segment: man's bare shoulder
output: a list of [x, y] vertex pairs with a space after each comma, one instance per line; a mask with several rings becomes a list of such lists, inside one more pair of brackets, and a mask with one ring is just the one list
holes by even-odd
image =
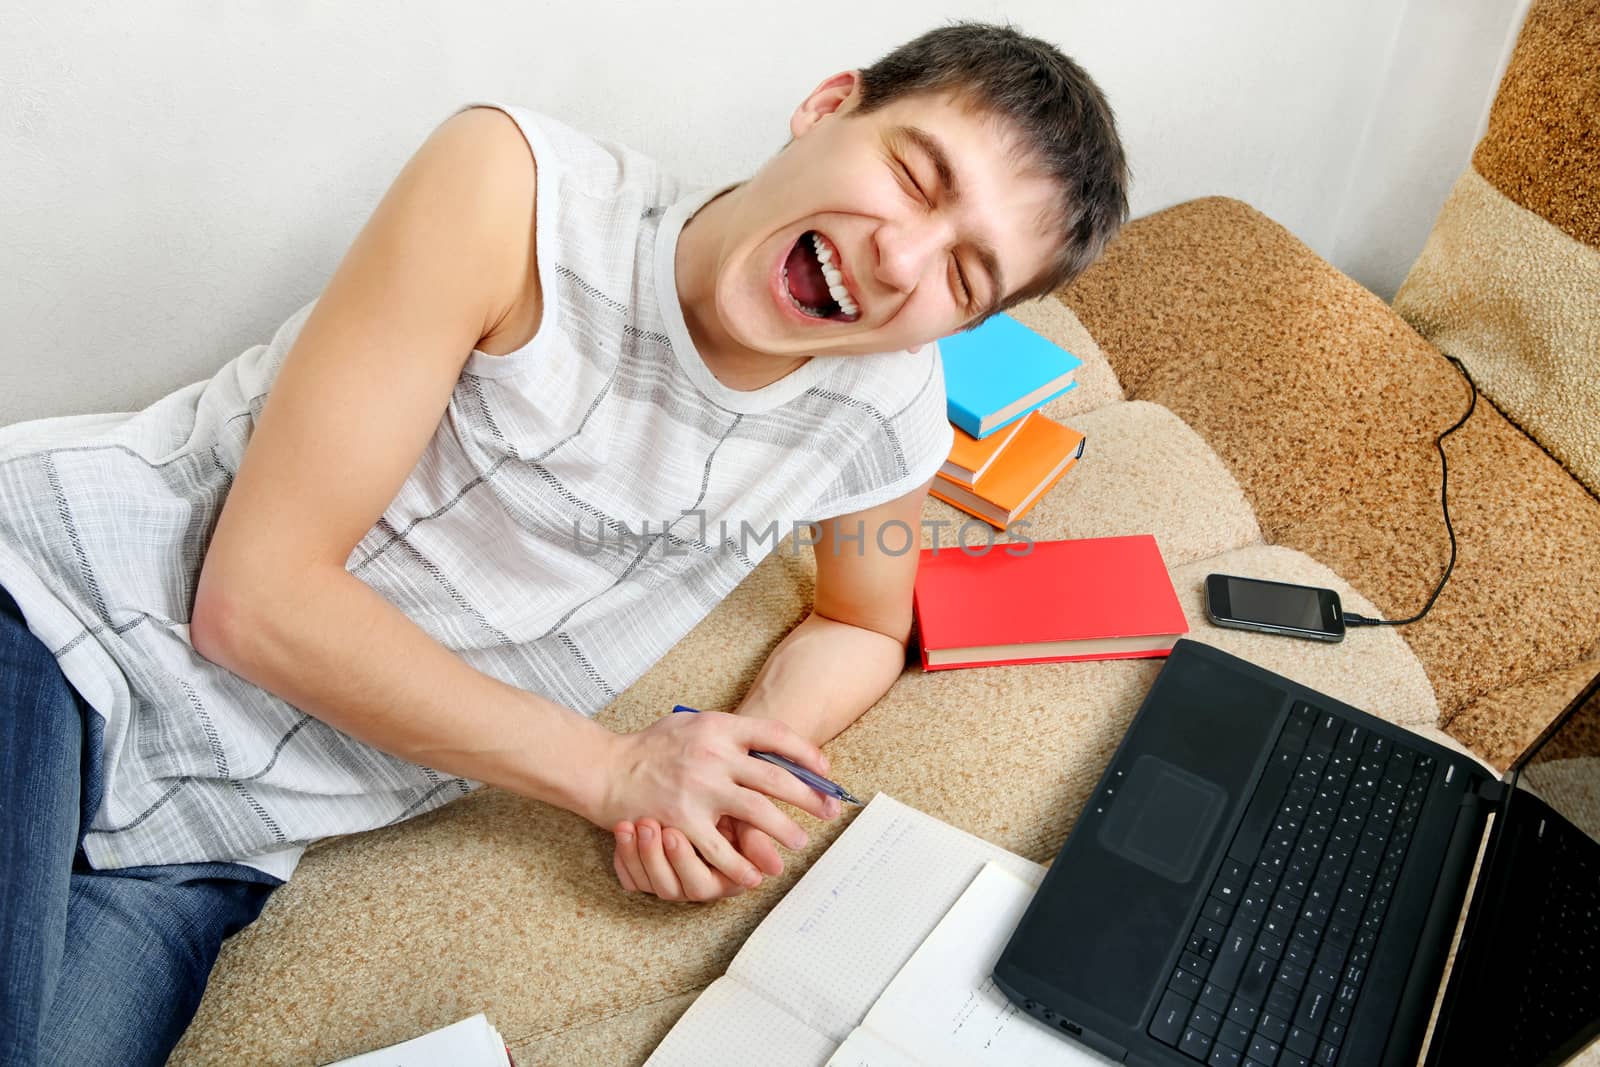
[[519, 125], [505, 110], [481, 104], [458, 112], [440, 124], [433, 137], [444, 139], [475, 166], [483, 168], [488, 187], [496, 192], [486, 200], [486, 208], [501, 216], [493, 221], [506, 232], [523, 235], [517, 243], [517, 256], [522, 265], [518, 286], [505, 303], [504, 311], [476, 346], [490, 356], [508, 354], [524, 347], [536, 332], [542, 317], [542, 288], [537, 267], [536, 215], [537, 161]]

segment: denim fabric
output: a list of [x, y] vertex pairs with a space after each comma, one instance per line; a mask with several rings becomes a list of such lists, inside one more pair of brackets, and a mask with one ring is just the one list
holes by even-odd
[[93, 870], [81, 852], [82, 837], [102, 798], [101, 719], [67, 681], [50, 651], [29, 630], [14, 600], [0, 588], [0, 1065], [69, 1064], [75, 1066], [162, 1064], [194, 1015], [223, 939], [255, 919], [279, 879], [240, 865], [213, 863]]

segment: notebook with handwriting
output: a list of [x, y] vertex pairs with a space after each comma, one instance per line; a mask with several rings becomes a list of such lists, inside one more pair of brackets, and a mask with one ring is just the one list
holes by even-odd
[[827, 1067], [1094, 1067], [1114, 1062], [1057, 1034], [1053, 1029], [1022, 1011], [998, 988], [992, 977], [995, 964], [1038, 887], [991, 861], [981, 871], [872, 1007], [864, 1021], [829, 1059]]
[[746, 1067], [753, 1062], [783, 1067], [822, 1067], [865, 1019], [869, 1011], [987, 862], [992, 861], [1033, 888], [1042, 879], [1043, 867], [879, 793], [772, 910], [737, 953], [726, 974], [707, 987], [648, 1060], [649, 1067]]

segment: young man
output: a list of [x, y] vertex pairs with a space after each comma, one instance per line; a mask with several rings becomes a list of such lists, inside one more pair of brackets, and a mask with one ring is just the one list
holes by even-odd
[[[8, 735], [0, 755], [0, 1062], [161, 1063], [192, 1016], [223, 937], [251, 921], [311, 840], [406, 820], [487, 783], [565, 807], [616, 833], [615, 869], [624, 887], [676, 899], [727, 896], [782, 868], [774, 842], [797, 849], [806, 837], [775, 799], [826, 819], [838, 807], [748, 752], [771, 749], [826, 774], [820, 747], [878, 699], [902, 668], [916, 556], [874, 535], [891, 519], [916, 528], [927, 483], [950, 445], [934, 340], [1066, 281], [1095, 257], [1126, 215], [1125, 171], [1109, 108], [1085, 74], [1050, 47], [1006, 29], [971, 25], [933, 31], [868, 69], [828, 78], [794, 112], [791, 143], [748, 182], [721, 190], [685, 188], [647, 159], [519, 107], [467, 106], [441, 124], [403, 169], [321, 294], [264, 344], [140, 413], [43, 420], [0, 429], [0, 677]], [[667, 715], [638, 734], [614, 735], [591, 721], [760, 562], [770, 530], [818, 521], [815, 607], [772, 654], [736, 714]]]
[[[839, 73], [820, 84], [791, 117], [792, 142], [751, 180], [721, 195], [699, 210], [679, 247], [680, 293], [689, 309], [710, 309], [692, 334], [717, 372], [760, 386], [823, 354], [920, 351], [925, 341], [972, 327], [999, 310], [1054, 290], [1092, 261], [1126, 216], [1126, 170], [1108, 106], [1084, 74], [1046, 44], [994, 27], [966, 26], [931, 32], [862, 71]], [[872, 531], [895, 521], [918, 527], [927, 483], [907, 494], [822, 525], [813, 612], [775, 649], [737, 713], [782, 721], [819, 745], [837, 735], [888, 689], [903, 667], [917, 554], [888, 555]], [[622, 886], [675, 899], [708, 899], [740, 893], [746, 887], [704, 849], [705, 835], [665, 828], [650, 818], [617, 823], [614, 862]], [[830, 322], [797, 315], [783, 294], [774, 294], [773, 262], [786, 264], [788, 280], [805, 267], [806, 234], [822, 231], [835, 266], [842, 259], [848, 295]], [[766, 829], [725, 817], [718, 829], [767, 875], [782, 873], [782, 861]], [[842, 547], [838, 532], [862, 529], [866, 537]]]

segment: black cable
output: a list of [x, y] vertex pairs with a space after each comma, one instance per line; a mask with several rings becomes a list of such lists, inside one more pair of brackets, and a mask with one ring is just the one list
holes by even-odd
[[1436, 438], [1435, 444], [1441, 458], [1442, 477], [1441, 482], [1441, 499], [1446, 527], [1450, 542], [1450, 559], [1437, 586], [1421, 612], [1408, 619], [1392, 620], [1370, 618], [1347, 612], [1343, 615], [1346, 626], [1383, 625], [1397, 626], [1413, 623], [1421, 619], [1430, 611], [1451, 574], [1457, 555], [1457, 544], [1450, 518], [1447, 499], [1448, 471], [1446, 457], [1442, 442], [1448, 436], [1467, 422], [1475, 410], [1477, 391], [1468, 371], [1458, 358], [1446, 355], [1447, 359], [1457, 367], [1467, 382], [1471, 396], [1468, 409], [1460, 419]]

